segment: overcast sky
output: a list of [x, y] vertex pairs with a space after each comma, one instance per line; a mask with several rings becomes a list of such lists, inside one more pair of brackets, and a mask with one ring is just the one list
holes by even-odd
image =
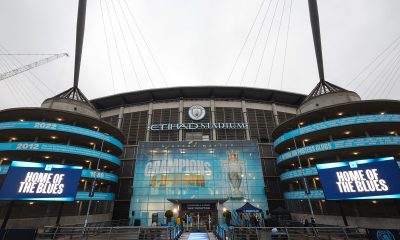
[[[193, 85], [228, 85], [276, 89], [307, 94], [317, 83], [318, 77], [307, 5], [307, 0], [106, 0], [88, 0], [85, 37], [79, 86], [89, 99], [125, 92], [143, 89]], [[326, 80], [359, 93], [363, 99], [382, 98], [400, 99], [399, 93], [400, 45], [396, 40], [400, 35], [400, 0], [330, 0], [318, 1]], [[53, 61], [20, 75], [0, 81], [0, 109], [22, 106], [38, 106], [45, 98], [61, 92], [72, 86], [74, 62], [76, 19], [78, 0], [0, 0], [0, 53], [7, 51], [11, 53], [69, 53], [70, 57]], [[47, 56], [16, 56], [19, 63], [9, 56], [0, 56], [0, 73], [43, 59]]]

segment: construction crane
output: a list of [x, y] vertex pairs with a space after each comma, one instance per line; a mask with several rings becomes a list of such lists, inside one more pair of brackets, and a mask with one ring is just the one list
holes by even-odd
[[56, 54], [38, 61], [32, 63], [10, 71], [3, 73], [0, 74], [0, 81], [11, 77], [29, 70], [33, 68], [37, 67], [55, 60], [61, 58], [65, 56], [70, 56], [66, 53], [59, 53], [61, 54]]

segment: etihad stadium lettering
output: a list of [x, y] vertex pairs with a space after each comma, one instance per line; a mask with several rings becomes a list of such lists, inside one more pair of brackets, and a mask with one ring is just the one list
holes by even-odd
[[185, 123], [179, 124], [154, 124], [149, 127], [149, 130], [154, 131], [176, 130], [184, 129], [188, 130], [203, 129], [248, 129], [248, 124], [246, 123]]

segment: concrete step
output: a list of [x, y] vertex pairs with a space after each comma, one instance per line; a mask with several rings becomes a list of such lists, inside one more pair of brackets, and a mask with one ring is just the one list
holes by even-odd
[[209, 235], [208, 233], [185, 233], [187, 232], [183, 233], [179, 239], [182, 240], [210, 240]]
[[179, 239], [182, 240], [188, 240], [190, 233], [186, 232], [182, 233], [182, 234]]

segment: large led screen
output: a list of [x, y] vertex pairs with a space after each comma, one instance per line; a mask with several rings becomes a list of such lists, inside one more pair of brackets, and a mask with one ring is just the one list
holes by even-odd
[[[200, 204], [217, 203], [218, 209], [226, 208], [233, 212], [238, 208], [242, 207], [245, 202], [250, 202], [255, 206], [264, 210], [267, 210], [263, 173], [257, 143], [253, 141], [186, 141], [182, 142], [143, 142], [139, 144], [135, 169], [135, 174], [131, 204], [131, 218], [140, 219], [143, 226], [151, 223], [151, 215], [157, 214], [161, 223], [166, 210], [178, 207], [181, 202], [189, 201], [194, 204]], [[179, 206], [183, 208], [184, 204]]]
[[6, 177], [2, 185], [0, 192], [0, 199], [5, 200], [23, 200], [46, 201], [74, 201], [82, 171], [82, 167], [78, 166], [74, 166], [51, 164], [39, 163], [33, 162], [13, 161], [11, 164]]
[[350, 200], [363, 199], [381, 199], [400, 198], [400, 186], [399, 182], [400, 176], [400, 170], [396, 162], [393, 157], [387, 157], [385, 158], [380, 158], [359, 160], [346, 162], [339, 162], [323, 164], [317, 164], [317, 168], [322, 185], [325, 197], [328, 200], [339, 200], [346, 199]]

